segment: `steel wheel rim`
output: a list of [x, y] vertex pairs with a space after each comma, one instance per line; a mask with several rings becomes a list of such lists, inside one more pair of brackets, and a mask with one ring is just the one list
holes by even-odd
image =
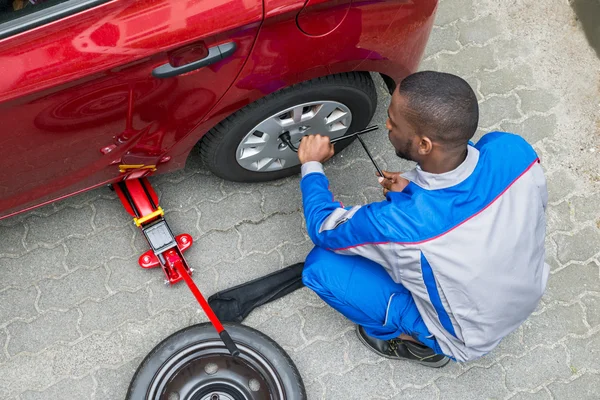
[[278, 138], [285, 132], [289, 132], [293, 144], [297, 146], [303, 136], [310, 134], [319, 134], [333, 138], [341, 137], [347, 133], [352, 121], [352, 113], [346, 105], [333, 101], [314, 101], [293, 106], [279, 112], [267, 118], [254, 127], [240, 142], [236, 151], [236, 160], [242, 168], [255, 172], [273, 172], [294, 166], [299, 164], [297, 155]]
[[163, 364], [155, 376], [148, 390], [146, 398], [151, 400], [262, 400], [286, 398], [281, 380], [274, 368], [264, 356], [250, 347], [236, 342], [241, 354], [236, 358], [231, 356], [220, 340], [215, 339], [196, 344], [185, 349], [176, 354]]

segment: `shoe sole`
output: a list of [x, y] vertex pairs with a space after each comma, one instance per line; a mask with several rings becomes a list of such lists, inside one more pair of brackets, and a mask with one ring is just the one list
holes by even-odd
[[359, 332], [357, 326], [356, 333], [361, 343], [363, 343], [368, 349], [382, 357], [390, 359], [407, 361], [417, 363], [421, 365], [433, 368], [441, 368], [447, 365], [450, 361], [449, 357], [445, 357], [441, 360], [434, 362], [426, 362], [418, 360], [415, 360], [407, 358], [390, 356], [380, 352], [371, 347], [362, 336]]

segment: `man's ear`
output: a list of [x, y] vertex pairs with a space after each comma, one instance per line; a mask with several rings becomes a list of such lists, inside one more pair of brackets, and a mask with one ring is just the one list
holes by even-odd
[[431, 152], [433, 148], [433, 144], [431, 140], [428, 137], [424, 136], [420, 138], [419, 147], [418, 151], [420, 155], [427, 155]]

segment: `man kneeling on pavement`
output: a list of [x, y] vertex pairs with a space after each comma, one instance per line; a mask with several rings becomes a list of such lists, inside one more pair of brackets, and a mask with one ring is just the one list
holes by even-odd
[[521, 325], [536, 308], [546, 286], [550, 268], [545, 263], [545, 210], [547, 202], [546, 182], [536, 151], [522, 138], [514, 134], [499, 132], [487, 133], [474, 145], [471, 140], [478, 126], [479, 113], [477, 99], [469, 84], [455, 75], [426, 71], [407, 76], [393, 92], [386, 125], [397, 156], [418, 163], [413, 170], [402, 174], [385, 172], [379, 179], [384, 188], [385, 200], [360, 206], [345, 207], [334, 199], [322, 166], [333, 154], [333, 146], [326, 136], [314, 135], [303, 137], [298, 153], [302, 166], [301, 190], [308, 233], [315, 245], [304, 265], [303, 282], [331, 306], [356, 324], [359, 339], [379, 355], [394, 359], [408, 359], [433, 367], [443, 367], [451, 359], [461, 362], [473, 360], [490, 352], [505, 337]]

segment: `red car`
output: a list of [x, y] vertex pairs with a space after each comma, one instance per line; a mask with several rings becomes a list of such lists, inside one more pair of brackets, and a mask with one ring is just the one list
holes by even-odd
[[[432, 26], [437, 0], [48, 0], [0, 0], [0, 171], [0, 218], [102, 185], [146, 174], [168, 172], [183, 168], [190, 153], [197, 144], [207, 168], [224, 179], [239, 181], [266, 181], [298, 173], [298, 157], [278, 138], [286, 131], [297, 144], [304, 134], [319, 133], [337, 137], [367, 126], [376, 108], [376, 92], [369, 72], [380, 73], [389, 87], [417, 69]], [[349, 143], [341, 141], [337, 151]]]

